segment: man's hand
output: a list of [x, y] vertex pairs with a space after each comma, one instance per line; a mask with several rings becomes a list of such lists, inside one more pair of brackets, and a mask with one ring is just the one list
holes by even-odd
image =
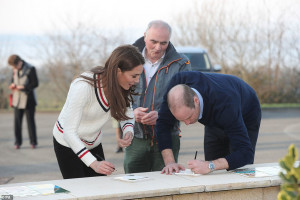
[[97, 161], [97, 160], [92, 163], [91, 163], [90, 167], [97, 173], [108, 175], [111, 175], [115, 170], [115, 166], [111, 163], [107, 161]]
[[170, 163], [166, 165], [161, 172], [161, 174], [172, 175], [174, 171], [176, 173], [177, 173], [181, 170], [185, 170], [185, 167], [183, 165], [175, 163]]
[[135, 121], [139, 123], [143, 123], [141, 121], [142, 119], [147, 113], [148, 108], [139, 107], [135, 109], [134, 108], [134, 113]]
[[121, 147], [127, 147], [132, 144], [131, 143], [131, 142], [133, 138], [133, 133], [131, 132], [126, 132], [123, 138], [124, 139], [118, 139], [118, 145]]
[[210, 173], [210, 169], [208, 168], [209, 162], [207, 161], [195, 160], [192, 160], [188, 161], [188, 168], [192, 169], [190, 170], [197, 174], [206, 174]]
[[161, 174], [166, 173], [166, 175], [170, 175], [174, 172], [178, 173], [180, 169], [181, 170], [185, 170], [184, 166], [176, 163], [174, 157], [172, 150], [173, 149], [165, 149], [161, 151], [162, 156], [165, 164], [165, 166], [162, 171]]
[[139, 123], [141, 123], [147, 125], [155, 125], [158, 117], [158, 112], [156, 111], [151, 111], [148, 113], [147, 114], [148, 108], [139, 107], [135, 109], [134, 112], [135, 121]]
[[158, 112], [156, 111], [150, 111], [150, 112], [143, 116], [141, 120], [141, 123], [148, 125], [155, 125], [158, 117]]
[[[201, 174], [206, 174], [210, 173], [210, 170], [208, 166], [209, 165], [209, 161], [191, 160], [189, 161], [188, 162], [188, 168], [190, 168], [194, 173]], [[229, 165], [226, 159], [224, 158], [219, 158], [215, 160], [213, 160], [213, 162], [215, 166], [215, 170], [229, 169]]]

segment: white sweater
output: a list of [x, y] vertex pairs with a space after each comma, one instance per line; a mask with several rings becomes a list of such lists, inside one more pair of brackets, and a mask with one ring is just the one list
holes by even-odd
[[[54, 124], [53, 134], [58, 143], [66, 147], [70, 147], [79, 158], [88, 166], [97, 159], [88, 150], [100, 145], [103, 134], [101, 130], [103, 126], [111, 117], [110, 110], [104, 93], [103, 88], [95, 88], [81, 78], [77, 78], [72, 83], [69, 90], [66, 101], [56, 123]], [[132, 108], [131, 107], [127, 109], [126, 115], [132, 119], [120, 122], [123, 133], [130, 131], [133, 133], [134, 117]], [[84, 73], [85, 76], [93, 77], [91, 73]], [[97, 84], [101, 84], [99, 81]]]

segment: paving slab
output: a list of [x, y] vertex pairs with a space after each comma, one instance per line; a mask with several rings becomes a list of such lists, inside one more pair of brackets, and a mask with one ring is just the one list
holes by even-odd
[[[57, 112], [36, 112], [36, 118], [38, 141], [38, 145], [36, 149], [31, 149], [29, 143], [25, 117], [23, 123], [23, 144], [19, 150], [14, 149], [13, 119], [13, 115], [12, 111], [0, 111], [0, 148], [1, 152], [0, 159], [0, 184], [16, 183], [62, 179], [58, 166], [54, 152], [53, 147], [52, 129], [59, 113]], [[300, 127], [300, 109], [268, 109], [262, 111], [263, 117], [256, 150], [255, 163], [269, 163], [278, 162], [281, 158], [287, 154], [289, 145], [293, 142], [300, 151]], [[187, 161], [194, 158], [195, 151], [198, 150], [198, 159], [204, 159], [203, 148], [203, 139], [204, 127], [198, 123], [188, 126], [182, 125], [181, 131], [181, 148], [179, 158], [180, 163], [186, 165]], [[123, 161], [124, 153], [115, 153], [116, 148], [115, 133], [110, 122], [105, 125], [103, 131], [104, 135], [103, 140], [103, 146], [105, 154], [107, 160], [115, 164], [117, 171], [113, 174], [124, 174]]]

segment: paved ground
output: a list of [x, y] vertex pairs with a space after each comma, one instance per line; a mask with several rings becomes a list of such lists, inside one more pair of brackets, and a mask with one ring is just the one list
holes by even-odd
[[[31, 149], [29, 143], [26, 124], [26, 120], [24, 120], [23, 145], [20, 150], [15, 150], [13, 145], [14, 141], [12, 124], [13, 116], [12, 112], [0, 112], [0, 184], [28, 182], [60, 179], [62, 178], [60, 173], [54, 153], [52, 141], [52, 131], [54, 123], [59, 113], [37, 113], [36, 118], [39, 144], [37, 149]], [[300, 109], [273, 109], [263, 111], [263, 117], [256, 152], [255, 163], [260, 163], [277, 162], [287, 153], [288, 147], [293, 142], [300, 151]], [[198, 158], [203, 158], [203, 126], [198, 123], [196, 124], [182, 127], [182, 136], [181, 149], [179, 157], [179, 162], [185, 164], [189, 159], [193, 159], [195, 151], [198, 150]], [[105, 133], [103, 143], [106, 159], [115, 164], [117, 168], [117, 173], [124, 173], [122, 166], [124, 153], [115, 154], [116, 144], [114, 131], [109, 122], [105, 127], [103, 132]]]

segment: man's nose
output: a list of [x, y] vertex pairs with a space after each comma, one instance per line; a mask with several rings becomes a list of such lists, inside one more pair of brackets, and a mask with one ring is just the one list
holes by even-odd
[[157, 44], [155, 48], [157, 50], [161, 50], [162, 48], [160, 44]]

